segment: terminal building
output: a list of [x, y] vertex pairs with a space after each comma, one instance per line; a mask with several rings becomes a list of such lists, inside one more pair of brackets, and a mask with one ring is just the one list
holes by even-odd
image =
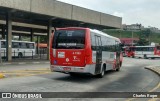
[[69, 4], [61, 2], [54, 0], [1, 0], [0, 3], [0, 30], [1, 38], [6, 40], [6, 60], [8, 61], [12, 61], [12, 37], [15, 36], [19, 36], [19, 40], [21, 40], [21, 36], [26, 36], [30, 37], [30, 41], [32, 42], [35, 36], [38, 40], [38, 37], [42, 36], [46, 36], [47, 38], [47, 59], [49, 59], [49, 55], [50, 37], [55, 28], [60, 27], [87, 27], [95, 29], [117, 29], [121, 28], [122, 22], [122, 18], [107, 14], [106, 14], [88, 9]]

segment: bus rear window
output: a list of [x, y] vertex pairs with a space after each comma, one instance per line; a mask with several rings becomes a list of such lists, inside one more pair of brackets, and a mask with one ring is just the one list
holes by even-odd
[[157, 50], [160, 50], [160, 46], [157, 46]]
[[52, 48], [57, 49], [84, 49], [85, 43], [85, 30], [59, 30], [57, 31], [56, 31], [54, 35], [53, 44]]

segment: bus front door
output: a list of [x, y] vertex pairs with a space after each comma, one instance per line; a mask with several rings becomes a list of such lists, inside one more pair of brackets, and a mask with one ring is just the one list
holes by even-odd
[[95, 74], [99, 74], [101, 71], [102, 55], [102, 46], [101, 37], [99, 36], [95, 36], [96, 48], [96, 61]]

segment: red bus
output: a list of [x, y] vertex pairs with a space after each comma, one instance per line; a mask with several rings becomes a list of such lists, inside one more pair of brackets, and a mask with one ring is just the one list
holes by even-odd
[[125, 56], [134, 58], [135, 56], [135, 46], [128, 46], [127, 48], [126, 46], [125, 52]]
[[126, 52], [126, 48], [128, 47], [125, 46], [123, 47], [122, 48], [122, 53], [123, 57], [126, 57], [127, 56]]
[[50, 68], [52, 72], [57, 72], [68, 73], [72, 76], [73, 76], [78, 73], [96, 75], [99, 77], [103, 77], [105, 73], [106, 70], [112, 70], [119, 71], [122, 64], [122, 60], [121, 47], [120, 39], [114, 37], [100, 31], [87, 28], [81, 28], [77, 27], [73, 28], [74, 27], [71, 27], [67, 28], [58, 28], [54, 33], [51, 38], [50, 57], [50, 64], [51, 64]]

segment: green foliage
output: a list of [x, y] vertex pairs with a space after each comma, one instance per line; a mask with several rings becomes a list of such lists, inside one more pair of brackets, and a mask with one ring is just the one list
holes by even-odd
[[47, 36], [41, 36], [40, 38], [40, 42], [43, 43], [47, 43]]
[[149, 41], [144, 38], [140, 38], [136, 45], [141, 46], [149, 45]]
[[[119, 30], [111, 29], [106, 29], [102, 31], [110, 35], [120, 38], [132, 38], [132, 31]], [[138, 37], [139, 39], [139, 36], [140, 32], [133, 32], [133, 37], [136, 38]]]
[[[149, 30], [149, 29], [145, 29], [147, 30], [144, 30], [133, 32], [133, 38], [139, 38], [140, 40], [139, 44], [140, 43], [145, 44], [147, 43], [148, 45], [150, 41], [151, 42], [160, 43], [160, 33], [155, 33]], [[120, 38], [132, 38], [132, 31], [121, 30], [111, 29], [106, 29], [102, 31], [110, 35]]]

